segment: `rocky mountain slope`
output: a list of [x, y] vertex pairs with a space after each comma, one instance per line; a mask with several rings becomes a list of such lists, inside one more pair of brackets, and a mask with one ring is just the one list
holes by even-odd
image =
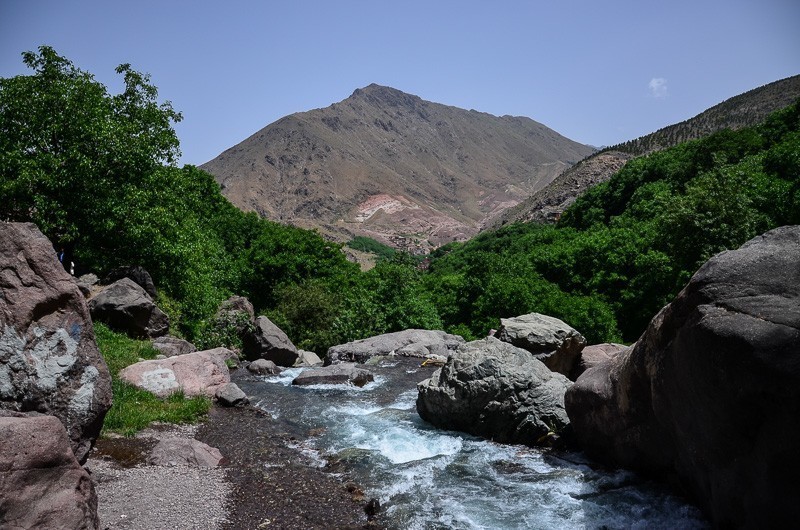
[[668, 148], [686, 141], [703, 137], [723, 129], [739, 129], [760, 123], [771, 113], [791, 104], [800, 97], [800, 75], [768, 84], [729, 99], [687, 120], [661, 129], [648, 135], [594, 153], [565, 171], [544, 188], [536, 192], [524, 201], [495, 218], [490, 227], [497, 227], [508, 222], [523, 221], [535, 221], [544, 222], [557, 220], [561, 213], [584, 191], [594, 185], [607, 180], [631, 158]]
[[289, 115], [273, 123], [200, 167], [214, 175], [226, 197], [242, 209], [252, 210], [269, 219], [308, 228], [319, 228], [326, 236], [348, 241], [354, 235], [365, 235], [399, 248], [420, 252], [447, 242], [469, 238], [498, 214], [548, 184], [566, 168], [593, 152], [591, 147], [579, 144], [528, 118], [491, 115], [430, 102], [398, 90], [373, 84], [326, 108]]

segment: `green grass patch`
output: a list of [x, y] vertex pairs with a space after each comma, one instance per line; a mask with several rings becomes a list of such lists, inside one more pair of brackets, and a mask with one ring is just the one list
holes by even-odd
[[95, 323], [95, 330], [98, 346], [108, 366], [112, 376], [113, 405], [105, 417], [102, 434], [115, 433], [130, 436], [145, 428], [153, 422], [176, 423], [194, 423], [206, 417], [212, 402], [204, 396], [188, 398], [181, 393], [176, 393], [165, 399], [159, 398], [149, 392], [137, 388], [119, 379], [118, 374], [120, 370], [143, 359], [154, 359], [158, 353], [149, 342], [131, 339], [124, 335], [111, 331], [106, 325]]
[[357, 236], [347, 243], [347, 246], [353, 249], [374, 254], [380, 259], [391, 259], [397, 252], [394, 248], [390, 247], [371, 238], [363, 236]]

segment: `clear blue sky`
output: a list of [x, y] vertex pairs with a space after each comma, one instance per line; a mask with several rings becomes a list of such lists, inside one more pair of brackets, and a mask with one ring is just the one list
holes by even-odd
[[96, 1], [0, 0], [0, 77], [26, 73], [19, 54], [47, 43], [117, 93], [121, 84], [113, 68], [124, 61], [151, 75], [162, 99], [168, 99], [185, 115], [178, 127], [184, 163], [201, 164], [270, 123], [289, 113], [323, 107], [348, 97], [354, 89], [373, 83], [388, 85], [432, 101], [502, 115], [528, 116], [575, 140], [599, 146], [631, 139], [690, 117], [723, 100], [766, 83], [800, 73], [800, 0], [450, 1], [333, 1], [192, 1], [176, 0]]

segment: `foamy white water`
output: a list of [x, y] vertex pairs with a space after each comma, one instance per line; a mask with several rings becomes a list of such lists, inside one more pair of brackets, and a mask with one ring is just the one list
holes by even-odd
[[416, 412], [416, 383], [428, 377], [432, 370], [419, 368], [412, 360], [392, 361], [392, 366], [369, 367], [376, 375], [376, 381], [362, 388], [332, 385], [292, 387], [291, 382], [303, 369], [291, 369], [258, 383], [240, 382], [246, 393], [257, 398], [257, 404], [301, 438], [311, 437], [301, 448], [315, 451], [310, 465], [319, 465], [322, 456], [340, 460], [368, 493], [380, 500], [387, 525], [400, 529], [467, 529], [638, 528], [704, 528], [708, 525], [698, 510], [659, 485], [653, 484], [627, 471], [605, 471], [575, 454], [560, 454], [518, 446], [500, 445], [464, 434], [437, 430], [421, 420]]

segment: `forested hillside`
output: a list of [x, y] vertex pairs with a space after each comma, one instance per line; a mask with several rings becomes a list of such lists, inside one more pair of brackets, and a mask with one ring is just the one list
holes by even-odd
[[346, 260], [340, 245], [325, 240], [317, 233], [270, 222], [232, 206], [210, 175], [192, 166], [175, 167], [179, 146], [172, 124], [182, 118], [169, 102], [161, 103], [149, 77], [124, 64], [117, 69], [126, 84], [123, 92], [116, 95], [47, 46], [22, 55], [33, 74], [0, 79], [0, 221], [32, 221], [76, 263], [77, 272], [103, 273], [121, 264], [141, 265], [151, 273], [160, 291], [158, 305], [170, 315], [175, 331], [207, 347], [221, 336], [212, 319], [219, 302], [234, 293], [249, 297], [260, 314], [267, 314], [300, 347], [323, 353], [329, 345], [405, 328], [442, 329], [479, 338], [498, 324], [498, 319], [536, 311], [559, 317], [584, 333], [590, 341], [635, 340], [649, 319], [678, 291], [703, 260], [775, 226], [800, 223], [800, 109], [796, 104], [774, 114], [763, 125], [734, 132], [728, 130], [632, 161], [607, 182], [591, 189], [564, 214], [558, 226], [515, 224], [464, 243], [452, 243], [433, 252], [427, 272], [408, 254], [390, 252], [368, 273]]
[[449, 329], [469, 328], [474, 335], [482, 335], [500, 318], [536, 310], [559, 317], [588, 334], [590, 340], [636, 340], [651, 317], [684, 285], [700, 264], [719, 251], [735, 248], [754, 236], [776, 226], [800, 223], [800, 108], [797, 103], [770, 116], [763, 125], [734, 132], [728, 130], [632, 161], [607, 182], [590, 189], [566, 211], [557, 226], [518, 223], [480, 236], [463, 245], [451, 245], [436, 252], [426, 282]]
[[204, 345], [219, 333], [210, 324], [218, 303], [234, 293], [249, 297], [259, 313], [269, 313], [299, 346], [322, 351], [331, 344], [410, 326], [442, 327], [434, 308], [413, 289], [419, 273], [410, 265], [385, 262], [366, 275], [345, 259], [339, 245], [326, 241], [317, 233], [262, 220], [254, 213], [243, 213], [222, 196], [212, 176], [192, 166], [175, 167], [180, 148], [172, 124], [182, 119], [169, 102], [159, 103], [157, 89], [146, 76], [123, 64], [116, 71], [124, 77], [125, 89], [121, 94], [110, 95], [104, 85], [47, 46], [22, 55], [33, 74], [0, 79], [0, 221], [34, 221], [55, 245], [54, 252], [63, 248], [69, 261], [75, 261], [77, 274], [92, 272], [100, 275], [121, 264], [136, 264], [147, 268], [159, 288], [159, 306], [170, 314], [173, 330]]

